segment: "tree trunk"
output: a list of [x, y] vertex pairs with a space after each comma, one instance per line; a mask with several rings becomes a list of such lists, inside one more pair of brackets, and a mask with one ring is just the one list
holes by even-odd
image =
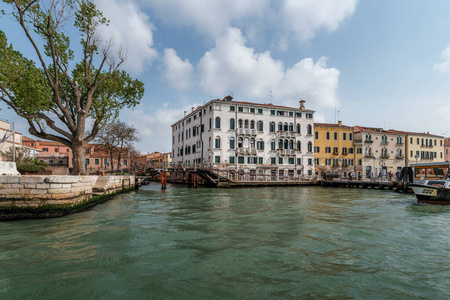
[[121, 162], [120, 164], [121, 156], [121, 150], [119, 150], [118, 155], [118, 159], [117, 168], [118, 172], [120, 170]]
[[84, 157], [84, 150], [83, 143], [78, 143], [74, 142], [72, 146], [73, 158], [73, 169], [72, 174], [75, 175], [86, 175], [86, 167]]
[[110, 152], [110, 158], [111, 172], [115, 171], [114, 170], [113, 155], [113, 149], [111, 149]]

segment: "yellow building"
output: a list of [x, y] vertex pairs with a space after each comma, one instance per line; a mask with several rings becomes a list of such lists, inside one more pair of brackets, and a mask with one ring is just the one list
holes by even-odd
[[347, 176], [348, 172], [353, 172], [355, 175], [355, 155], [353, 139], [353, 127], [342, 125], [341, 120], [337, 124], [319, 123], [315, 123], [315, 137], [314, 144], [315, 170], [317, 175], [322, 175], [325, 173], [336, 173], [342, 176]]
[[406, 137], [406, 165], [409, 166], [418, 163], [445, 162], [444, 149], [445, 151], [444, 142], [445, 138], [443, 136], [433, 135], [428, 133], [424, 133], [404, 132], [407, 136]]

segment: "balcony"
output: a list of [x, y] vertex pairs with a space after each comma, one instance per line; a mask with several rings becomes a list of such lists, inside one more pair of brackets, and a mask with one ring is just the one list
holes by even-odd
[[380, 158], [383, 159], [387, 159], [391, 156], [389, 155], [381, 155]]
[[371, 154], [368, 154], [364, 155], [364, 158], [373, 158], [375, 157]]
[[236, 154], [239, 155], [246, 155], [248, 153], [248, 149], [242, 148], [237, 148], [236, 150]]
[[333, 154], [334, 155], [338, 155], [340, 153], [337, 151], [333, 151], [332, 155]]
[[381, 144], [383, 145], [387, 145], [390, 143], [387, 141], [383, 141], [382, 139]]
[[254, 129], [243, 128], [239, 128], [238, 130], [238, 134], [240, 135], [255, 136], [257, 135], [257, 131]]
[[373, 140], [371, 139], [365, 139], [364, 142], [367, 143], [373, 143]]
[[396, 155], [395, 158], [398, 159], [404, 159], [404, 156], [402, 155]]
[[255, 148], [250, 148], [249, 151], [250, 155], [256, 155], [257, 153], [257, 149]]

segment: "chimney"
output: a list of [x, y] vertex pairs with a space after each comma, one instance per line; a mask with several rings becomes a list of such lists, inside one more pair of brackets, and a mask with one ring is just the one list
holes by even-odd
[[304, 110], [305, 108], [305, 102], [307, 101], [303, 100], [298, 101], [300, 102], [300, 109]]
[[193, 112], [195, 108], [193, 106], [191, 109], [191, 112]]
[[342, 125], [342, 121], [338, 121], [338, 126], [341, 127]]

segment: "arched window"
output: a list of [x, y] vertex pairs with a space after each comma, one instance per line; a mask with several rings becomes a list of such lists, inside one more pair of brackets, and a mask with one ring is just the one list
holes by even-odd
[[250, 140], [250, 148], [253, 148], [251, 149], [255, 148], [255, 140], [256, 139], [252, 138]]
[[240, 137], [238, 139], [238, 148], [243, 148], [243, 139], [244, 138]]
[[294, 131], [294, 127], [293, 123], [290, 123], [289, 126], [289, 131], [292, 132]]
[[278, 147], [279, 149], [283, 149], [283, 140], [280, 139], [278, 142]]
[[244, 138], [244, 148], [248, 148], [249, 146], [249, 139], [248, 138]]
[[288, 124], [286, 121], [284, 124], [284, 128], [283, 129], [284, 131], [288, 131], [289, 127], [288, 129]]
[[262, 121], [258, 121], [257, 124], [257, 131], [258, 131], [262, 132], [263, 130], [263, 122]]
[[289, 149], [293, 149], [294, 142], [292, 141], [294, 140], [290, 140], [289, 143]]
[[241, 119], [238, 120], [238, 125], [241, 130], [243, 127], [243, 120]]
[[264, 141], [261, 139], [257, 141], [257, 149], [260, 150], [264, 150]]
[[275, 122], [270, 122], [270, 124], [269, 128], [270, 126], [269, 131], [271, 132], [275, 132]]
[[271, 150], [276, 150], [276, 144], [275, 140], [272, 140], [271, 143]]
[[307, 129], [307, 133], [308, 135], [312, 135], [312, 126], [309, 124], [308, 123]]
[[278, 125], [278, 131], [282, 131], [283, 130], [283, 126], [282, 122], [279, 122]]
[[300, 135], [301, 131], [301, 127], [300, 124], [298, 124], [296, 125], [297, 129], [297, 133], [299, 133]]
[[[369, 149], [367, 146], [365, 149], [365, 156], [368, 156], [369, 154]], [[367, 137], [366, 136], [366, 138], [367, 138]]]
[[215, 120], [215, 127], [216, 129], [220, 129], [220, 125], [221, 127], [220, 122], [220, 117], [216, 117]]
[[288, 142], [289, 144], [288, 140], [284, 140], [284, 149], [288, 149]]
[[220, 137], [216, 137], [215, 142], [215, 148], [220, 148]]
[[230, 129], [233, 130], [235, 129], [235, 120], [236, 119], [232, 118], [230, 120]]
[[247, 129], [249, 128], [249, 120], [245, 120], [244, 123], [244, 128]]
[[297, 141], [297, 150], [300, 151], [301, 151], [301, 142], [299, 141]]
[[312, 152], [312, 142], [308, 142], [308, 152]]
[[232, 138], [230, 138], [230, 149], [235, 149], [235, 140], [232, 136]]
[[250, 122], [250, 129], [255, 129], [255, 122], [256, 121], [252, 120]]

